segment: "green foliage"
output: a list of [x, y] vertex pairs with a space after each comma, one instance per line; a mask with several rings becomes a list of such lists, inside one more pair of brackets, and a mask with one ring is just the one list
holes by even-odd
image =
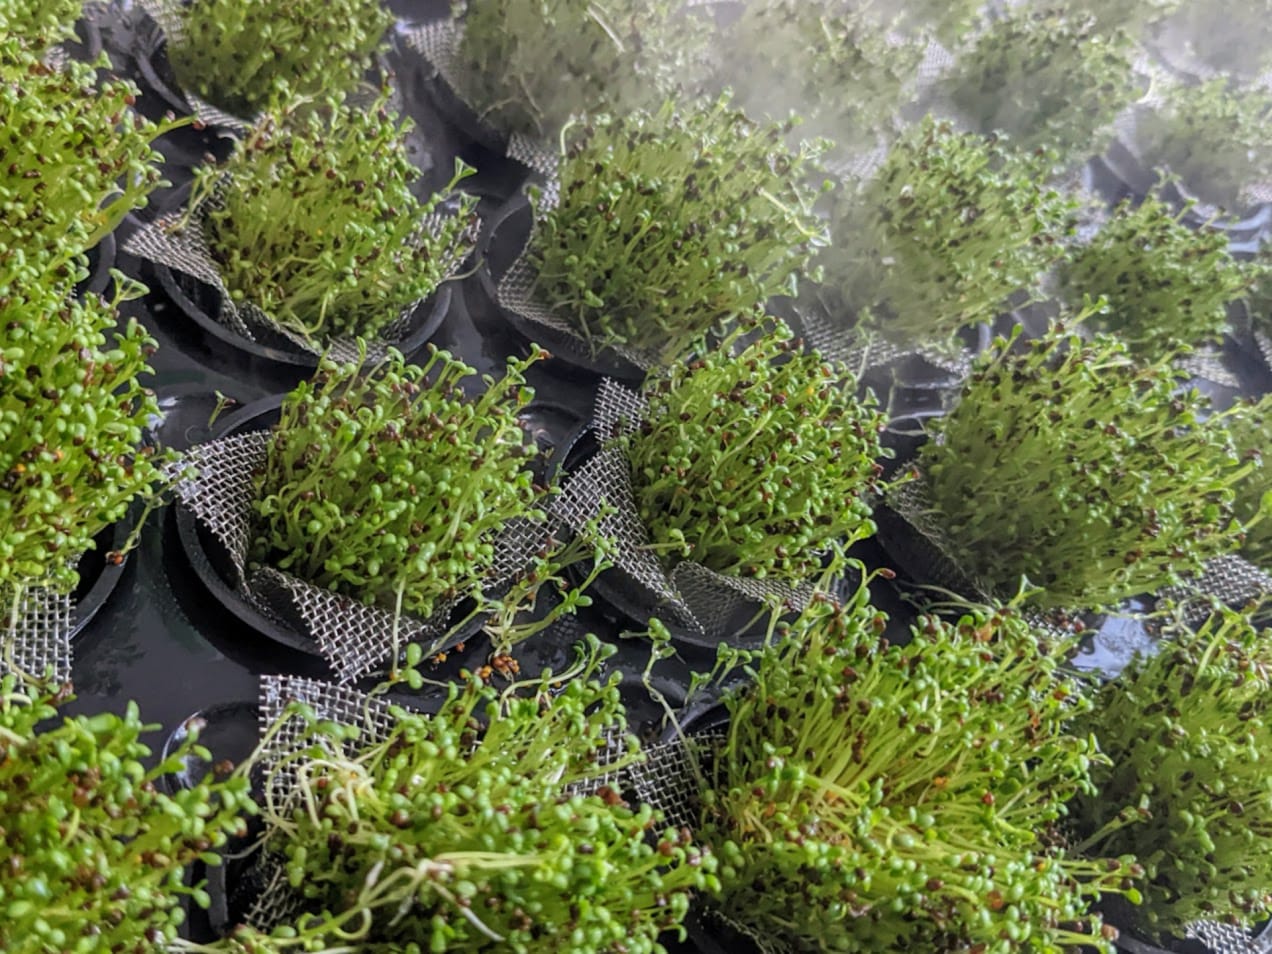
[[544, 353], [537, 351], [526, 361], [511, 361], [503, 379], [483, 378], [485, 392], [471, 400], [460, 389], [474, 370], [432, 346], [424, 366], [408, 365], [397, 351], [364, 373], [359, 362], [341, 365], [325, 358], [315, 378], [301, 384], [285, 398], [264, 469], [254, 476], [252, 560], [281, 568], [309, 582], [363, 601], [426, 619], [456, 599], [477, 595], [496, 557], [494, 536], [513, 518], [535, 516], [539, 496], [523, 463], [533, 453], [516, 415], [533, 394], [524, 384], [524, 370]]
[[1108, 308], [1088, 324], [1121, 337], [1135, 355], [1155, 360], [1182, 346], [1218, 338], [1227, 324], [1227, 305], [1250, 287], [1254, 273], [1229, 255], [1227, 234], [1211, 227], [1191, 228], [1165, 204], [1151, 197], [1135, 208], [1124, 201], [1090, 243], [1075, 250], [1059, 271], [1062, 294], [1074, 308], [1081, 306], [1084, 298], [1107, 298]]
[[1124, 34], [1099, 30], [1093, 18], [1052, 7], [1019, 9], [994, 21], [959, 60], [948, 89], [952, 103], [985, 133], [1005, 132], [1019, 150], [1054, 149], [1066, 165], [1079, 163], [1100, 152], [1112, 137], [1111, 121], [1138, 95], [1131, 68], [1129, 37]]
[[98, 80], [94, 68], [73, 61], [56, 70], [42, 62], [37, 54], [10, 36], [0, 40], [0, 190], [0, 205], [4, 210], [4, 230], [0, 237], [0, 296], [13, 295], [18, 287], [55, 280], [68, 284], [83, 273], [83, 254], [116, 228], [128, 212], [145, 206], [147, 196], [159, 184], [158, 156], [150, 144], [167, 127], [150, 124], [130, 107], [136, 88], [121, 80]]
[[85, 0], [7, 0], [0, 10], [0, 36], [18, 40], [32, 50], [40, 51], [73, 35], [75, 23], [81, 16]]
[[1057, 832], [1071, 797], [1092, 790], [1088, 769], [1099, 759], [1092, 740], [1066, 731], [1068, 720], [1089, 707], [1081, 685], [1061, 668], [1071, 646], [1041, 641], [1012, 608], [967, 607], [957, 624], [926, 617], [903, 648], [880, 638], [887, 621], [868, 604], [865, 585], [845, 605], [813, 604], [754, 665], [755, 685], [725, 698], [731, 716], [724, 750], [708, 771], [702, 838], [720, 858], [721, 908], [732, 919], [789, 948], [842, 952], [916, 951], [1053, 952], [1084, 944], [1111, 951], [1097, 918], [1088, 918], [1087, 904], [1102, 891], [1132, 891], [1124, 880], [1136, 873], [1129, 859], [1087, 860], [1068, 855]]
[[723, 64], [726, 76], [750, 115], [766, 115], [779, 120], [792, 109], [804, 116], [807, 124], [797, 131], [806, 138], [828, 137], [845, 149], [873, 147], [880, 135], [895, 124], [897, 111], [904, 105], [924, 51], [920, 43], [888, 32], [888, 27], [860, 8], [792, 0], [771, 0], [745, 5], [728, 38]]
[[185, 914], [179, 904], [188, 896], [206, 907], [207, 894], [186, 884], [186, 866], [198, 859], [218, 864], [217, 851], [231, 834], [246, 833], [239, 811], [253, 811], [246, 778], [219, 779], [210, 774], [193, 787], [168, 796], [155, 786], [162, 775], [178, 770], [194, 755], [210, 760], [193, 730], [158, 766], [146, 767], [152, 753], [140, 737], [159, 728], [141, 723], [135, 703], [129, 703], [122, 716], [106, 713], [55, 719], [69, 698], [69, 688], [24, 687], [11, 676], [0, 679], [0, 831], [4, 832], [5, 862], [0, 868], [0, 948], [11, 954], [96, 954], [101, 951], [163, 952], [174, 938]]
[[811, 208], [817, 191], [803, 184], [817, 149], [806, 145], [793, 152], [782, 146], [783, 126], [755, 124], [721, 100], [709, 106], [680, 108], [668, 102], [658, 112], [598, 117], [568, 130], [559, 204], [547, 210], [528, 251], [537, 274], [536, 293], [595, 347], [619, 344], [649, 355], [657, 363], [670, 363], [719, 321], [753, 315], [771, 295], [792, 291], [796, 278], [807, 266], [812, 248], [821, 242], [821, 227]]
[[679, 0], [609, 0], [602, 4], [589, 0], [454, 0], [454, 16], [463, 23], [454, 69], [458, 91], [486, 122], [504, 135], [518, 133], [533, 137], [553, 137], [573, 116], [656, 108], [667, 97], [697, 86], [705, 75], [710, 28], [706, 19], [683, 11]]
[[1225, 209], [1240, 210], [1242, 188], [1272, 181], [1272, 141], [1269, 137], [1268, 119], [1272, 111], [1272, 94], [1251, 90], [1235, 91], [1221, 78], [1199, 85], [1174, 87], [1163, 108], [1140, 117], [1136, 136], [1144, 159], [1177, 175], [1189, 191], [1204, 201]]
[[33, 584], [70, 592], [78, 581], [75, 561], [101, 530], [123, 517], [133, 499], [152, 493], [164, 480], [161, 469], [168, 459], [140, 446], [146, 421], [159, 413], [154, 396], [138, 382], [155, 342], [132, 320], [116, 332], [118, 298], [110, 303], [94, 297], [78, 300], [62, 297], [64, 289], [33, 286], [0, 298], [0, 327], [6, 328], [0, 348], [0, 607], [8, 606], [15, 589]]
[[290, 886], [302, 894], [312, 911], [267, 942], [247, 931], [226, 949], [270, 951], [327, 941], [356, 942], [360, 951], [391, 943], [394, 950], [466, 952], [499, 949], [517, 952], [596, 951], [664, 952], [658, 936], [680, 926], [693, 891], [715, 885], [713, 856], [692, 844], [687, 831], [658, 830], [659, 815], [647, 805], [631, 809], [605, 781], [605, 772], [640, 760], [639, 744], [626, 731], [616, 672], [603, 684], [597, 677], [600, 658], [593, 640], [589, 658], [570, 671], [498, 693], [474, 678], [449, 686], [439, 712], [434, 717], [394, 707], [391, 732], [379, 742], [360, 737], [360, 728], [321, 721], [296, 705], [283, 718], [304, 721], [301, 748], [274, 769], [294, 772], [304, 798], [267, 804], [265, 815], [272, 827], [265, 846], [282, 854]]
[[893, 339], [906, 344], [946, 341], [961, 327], [994, 318], [1012, 294], [1034, 288], [1041, 272], [1061, 254], [1060, 243], [1069, 230], [1069, 201], [1040, 184], [1043, 169], [1002, 143], [956, 132], [951, 126], [928, 118], [907, 132], [893, 147], [881, 168], [869, 180], [847, 187], [837, 201], [831, 224], [832, 245], [821, 257], [829, 283], [849, 309]]
[[1239, 545], [1239, 525], [1233, 519], [1234, 488], [1250, 468], [1241, 462], [1221, 421], [1203, 419], [1208, 405], [1199, 391], [1182, 389], [1187, 377], [1167, 360], [1152, 364], [1134, 361], [1120, 342], [1100, 335], [1088, 343], [1058, 327], [1039, 339], [1020, 343], [1019, 329], [980, 358], [954, 409], [936, 423], [919, 460], [930, 504], [972, 575], [1002, 594], [1016, 592], [1022, 575], [1042, 590], [1029, 598], [1043, 607], [1075, 608], [1108, 607], [1135, 595], [1153, 592]]
[[1246, 459], [1253, 459], [1257, 464], [1247, 476], [1236, 485], [1235, 515], [1247, 528], [1241, 550], [1242, 555], [1265, 570], [1272, 571], [1272, 396], [1266, 396], [1260, 400], [1238, 405], [1223, 418], [1235, 448]]
[[394, 18], [378, 0], [255, 0], [194, 0], [174, 6], [182, 26], [178, 36], [169, 38], [169, 59], [178, 81], [190, 91], [230, 114], [249, 118], [269, 105], [273, 97], [285, 88], [290, 94], [308, 97], [339, 93], [354, 88], [367, 71]]
[[1153, 657], [1136, 659], [1119, 678], [1103, 686], [1092, 710], [1082, 717], [1081, 728], [1094, 733], [1107, 757], [1091, 770], [1098, 791], [1082, 793], [1074, 803], [1074, 816], [1101, 851], [1134, 852], [1148, 873], [1141, 916], [1153, 929], [1169, 933], [1196, 919], [1233, 919], [1249, 927], [1272, 911], [1272, 778], [1267, 771], [1266, 754], [1272, 744], [1272, 632], [1256, 630], [1249, 620], [1232, 611], [1222, 611], [1194, 633], [1180, 626]]
[[411, 191], [419, 172], [408, 158], [403, 129], [386, 108], [387, 93], [371, 109], [333, 100], [318, 111], [299, 101], [261, 119], [223, 166], [199, 169], [193, 210], [203, 194], [212, 194], [202, 207], [209, 248], [236, 303], [253, 305], [282, 326], [307, 339], [323, 343], [339, 337], [375, 337], [415, 303], [432, 294], [466, 253], [475, 199], [462, 200], [459, 214], [427, 220], [451, 195], [451, 189], [470, 171], [461, 165], [447, 188], [421, 203]]
[[722, 574], [802, 580], [817, 575], [826, 550], [873, 534], [867, 497], [875, 488], [883, 418], [872, 405], [857, 402], [852, 374], [787, 339], [784, 330], [761, 335], [745, 348], [733, 340], [686, 365], [678, 365], [646, 384], [649, 413], [639, 430], [622, 442], [629, 459], [638, 510], [655, 543], [674, 563], [686, 557]]

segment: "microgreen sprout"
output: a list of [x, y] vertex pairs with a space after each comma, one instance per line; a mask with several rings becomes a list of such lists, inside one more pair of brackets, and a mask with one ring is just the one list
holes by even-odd
[[1128, 35], [1098, 29], [1093, 17], [1056, 7], [1023, 7], [993, 21], [960, 58], [949, 83], [949, 98], [983, 133], [1004, 132], [1019, 150], [1054, 149], [1064, 163], [1079, 163], [1100, 152], [1112, 136], [1112, 121], [1138, 94], [1131, 70], [1131, 46]]
[[300, 385], [285, 398], [264, 468], [254, 476], [252, 560], [281, 568], [302, 579], [371, 604], [424, 619], [458, 599], [480, 596], [484, 577], [496, 563], [495, 535], [516, 517], [535, 517], [541, 496], [524, 464], [533, 451], [516, 415], [533, 394], [524, 384], [524, 369], [544, 354], [537, 350], [525, 361], [511, 361], [503, 379], [484, 378], [485, 392], [475, 399], [465, 397], [461, 387], [475, 371], [432, 345], [423, 365], [408, 365], [397, 351], [363, 374], [357, 366], [324, 359], [315, 378]]
[[262, 813], [269, 827], [264, 847], [281, 855], [290, 887], [302, 895], [310, 911], [268, 938], [242, 928], [214, 950], [273, 952], [354, 943], [363, 951], [390, 944], [398, 951], [480, 951], [497, 944], [510, 951], [600, 951], [663, 952], [659, 935], [679, 928], [693, 891], [715, 887], [714, 857], [694, 844], [686, 830], [658, 829], [659, 815], [650, 806], [629, 807], [606, 775], [641, 760], [638, 742], [626, 734], [616, 675], [600, 680], [601, 646], [590, 637], [584, 658], [571, 669], [496, 691], [472, 676], [449, 686], [436, 716], [393, 707], [391, 730], [381, 739], [362, 738], [358, 727], [321, 720], [304, 706], [293, 705], [281, 718], [303, 722], [305, 736], [296, 752], [276, 761], [269, 770], [294, 774], [298, 791], [295, 798], [267, 797]]
[[1129, 858], [1085, 859], [1067, 852], [1060, 832], [1069, 799], [1092, 789], [1088, 768], [1101, 759], [1091, 739], [1067, 731], [1069, 720], [1089, 707], [1084, 685], [1060, 668], [1071, 646], [1038, 638], [1014, 607], [966, 606], [957, 622], [921, 617], [908, 646], [891, 646], [882, 636], [887, 619], [869, 605], [865, 583], [842, 606], [822, 597], [784, 629], [782, 638], [752, 661], [755, 683], [725, 696], [730, 718], [724, 747], [709, 768], [702, 837], [720, 859], [721, 911], [757, 934], [792, 948], [866, 952], [913, 950], [1057, 951], [1084, 944], [1109, 952], [1110, 931], [1088, 912], [1089, 902], [1103, 892], [1135, 893], [1129, 881], [1138, 872]]
[[1071, 306], [1080, 307], [1085, 298], [1106, 298], [1107, 309], [1086, 321], [1089, 326], [1114, 333], [1126, 343], [1133, 354], [1157, 360], [1182, 346], [1217, 339], [1227, 325], [1227, 305], [1248, 290], [1255, 275], [1230, 255], [1226, 233], [1208, 226], [1192, 228], [1160, 200], [1150, 197], [1137, 206], [1122, 202], [1090, 243], [1076, 249], [1058, 272], [1062, 291]]
[[1137, 914], [1154, 930], [1169, 933], [1196, 919], [1231, 920], [1248, 926], [1272, 913], [1272, 788], [1265, 761], [1272, 738], [1272, 633], [1258, 630], [1241, 614], [1224, 609], [1194, 632], [1178, 625], [1153, 656], [1137, 658], [1119, 677], [1102, 686], [1094, 707], [1081, 718], [1080, 729], [1094, 734], [1107, 757], [1091, 769], [1098, 791], [1081, 793], [1074, 803], [1074, 816], [1088, 836], [1087, 845], [1102, 851], [1133, 852], [1147, 870], [1143, 908]]
[[872, 404], [857, 401], [852, 375], [813, 352], [805, 352], [780, 324], [746, 344], [739, 329], [714, 350], [646, 381], [649, 413], [636, 431], [621, 441], [629, 460], [638, 511], [654, 542], [671, 564], [688, 558], [722, 574], [802, 580], [818, 575], [826, 552], [874, 533], [867, 498], [876, 485], [883, 418]]
[[1219, 78], [1196, 86], [1173, 86], [1165, 103], [1158, 109], [1139, 117], [1136, 137], [1144, 159], [1177, 175], [1190, 192], [1205, 202], [1234, 211], [1241, 208], [1243, 188], [1272, 181], [1272, 143], [1268, 131], [1268, 119], [1272, 112], [1272, 94], [1255, 90], [1232, 90], [1226, 80]]
[[546, 211], [529, 249], [538, 295], [594, 346], [620, 345], [648, 354], [660, 364], [679, 358], [700, 335], [722, 320], [753, 315], [770, 296], [793, 291], [795, 280], [808, 266], [811, 250], [822, 243], [822, 229], [811, 208], [817, 191], [803, 184], [819, 146], [803, 145], [796, 152], [783, 146], [784, 126], [755, 124], [722, 99], [710, 105], [680, 107], [668, 101], [657, 112], [595, 117], [566, 130], [560, 203]]
[[0, 607], [8, 606], [18, 588], [34, 584], [69, 593], [78, 580], [75, 561], [103, 529], [123, 517], [133, 500], [153, 493], [166, 481], [161, 472], [168, 458], [142, 445], [143, 429], [158, 410], [154, 395], [139, 383], [155, 344], [142, 327], [130, 319], [117, 331], [118, 303], [138, 290], [117, 274], [115, 299], [63, 297], [63, 289], [32, 284], [0, 296], [0, 327], [6, 328], [0, 350]]
[[233, 115], [249, 118], [266, 107], [282, 88], [302, 96], [340, 93], [353, 88], [363, 78], [393, 21], [390, 12], [377, 0], [290, 0], [282, 5], [272, 0], [193, 0], [174, 5], [182, 29], [169, 39], [169, 60], [181, 86]]
[[899, 343], [942, 342], [966, 325], [995, 318], [1012, 294], [1034, 290], [1042, 271], [1062, 254], [1060, 244], [1070, 229], [1068, 200], [1040, 184], [1043, 169], [1036, 161], [1022, 156], [1001, 141], [956, 132], [951, 125], [928, 118], [911, 129], [893, 146], [879, 171], [862, 183], [846, 185], [836, 204], [831, 226], [831, 247], [821, 254], [828, 282], [849, 310]]
[[1206, 399], [1183, 386], [1186, 375], [1168, 362], [1135, 362], [1120, 342], [1102, 335], [1087, 343], [1059, 326], [1035, 341], [1019, 342], [1020, 327], [980, 358], [953, 411], [936, 422], [918, 461], [931, 505], [946, 534], [975, 576], [1002, 593], [1016, 593], [1022, 574], [1041, 590], [1031, 598], [1039, 605], [1060, 608], [1098, 608], [1153, 591], [1199, 569], [1209, 558], [1238, 548], [1240, 526], [1233, 514], [1234, 489], [1253, 466], [1240, 460], [1219, 417], [1204, 419]]
[[203, 209], [209, 249], [235, 302], [253, 305], [283, 327], [309, 340], [324, 342], [336, 337], [374, 337], [414, 304], [434, 292], [466, 254], [471, 239], [473, 199], [464, 199], [456, 215], [431, 216], [452, 197], [451, 189], [472, 171], [460, 163], [448, 187], [421, 203], [410, 190], [419, 173], [408, 157], [402, 125], [387, 109], [387, 90], [369, 109], [333, 99], [319, 108], [298, 99], [262, 117], [223, 166], [199, 169], [192, 208]]
[[826, 137], [845, 150], [873, 147], [880, 135], [893, 128], [923, 56], [922, 44], [891, 32], [869, 12], [846, 5], [829, 5], [792, 0], [772, 0], [745, 5], [728, 39], [724, 58], [726, 75], [749, 114], [782, 119], [785, 111], [795, 106], [805, 118], [805, 124], [795, 132], [805, 138]]
[[553, 138], [572, 116], [657, 107], [665, 98], [683, 89], [695, 89], [705, 76], [708, 27], [706, 19], [685, 11], [673, 0], [475, 0], [455, 0], [454, 15], [464, 25], [453, 67], [458, 90], [485, 122], [505, 136], [517, 133], [535, 138]]
[[0, 831], [4, 832], [5, 859], [0, 871], [0, 948], [11, 954], [41, 954], [51, 951], [86, 954], [113, 950], [160, 954], [175, 937], [184, 916], [180, 903], [187, 897], [206, 907], [209, 899], [201, 887], [186, 884], [186, 866], [199, 859], [214, 865], [228, 836], [246, 832], [240, 813], [254, 811], [246, 778], [209, 773], [194, 786], [167, 796], [156, 787], [161, 776], [180, 770], [192, 756], [211, 761], [193, 727], [160, 764], [148, 766], [151, 751], [140, 738], [159, 727], [141, 723], [136, 705], [130, 702], [122, 713], [56, 718], [71, 697], [69, 687], [22, 685], [12, 676], [0, 677]]

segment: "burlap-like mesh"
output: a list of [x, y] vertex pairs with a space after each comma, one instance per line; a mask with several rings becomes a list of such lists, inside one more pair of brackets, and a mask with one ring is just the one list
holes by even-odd
[[[369, 673], [390, 658], [395, 644], [421, 643], [429, 656], [442, 650], [453, 637], [451, 618], [456, 602], [441, 607], [426, 621], [403, 615], [396, 623], [392, 611], [364, 604], [273, 567], [249, 567], [248, 554], [251, 538], [252, 473], [265, 464], [271, 433], [260, 431], [227, 437], [195, 448], [190, 456], [195, 473], [177, 486], [182, 502], [228, 551], [235, 575], [234, 585], [246, 601], [271, 619], [311, 637], [342, 682], [351, 682]], [[521, 573], [550, 537], [550, 526], [522, 518], [509, 521], [496, 541], [496, 562], [482, 588], [488, 592], [498, 591]]]
[[25, 587], [18, 591], [0, 619], [0, 674], [11, 672], [40, 678], [50, 672], [60, 683], [69, 679], [71, 671], [71, 633], [74, 609], [70, 595], [39, 587]]
[[1236, 926], [1220, 922], [1210, 921], [1199, 921], [1186, 926], [1185, 936], [1199, 940], [1207, 946], [1213, 954], [1272, 954], [1272, 933], [1267, 929], [1256, 935]]
[[1223, 387], [1239, 390], [1242, 385], [1238, 376], [1225, 365], [1222, 349], [1212, 345], [1200, 347], [1176, 361], [1178, 367], [1191, 376], [1203, 379]]
[[[325, 341], [310, 339], [282, 326], [252, 302], [236, 302], [226, 286], [209, 247], [206, 230], [207, 214], [220, 203], [216, 190], [192, 211], [186, 224], [177, 228], [188, 213], [174, 212], [139, 227], [124, 243], [124, 252], [169, 268], [182, 291], [193, 298], [197, 297], [199, 284], [211, 286], [220, 301], [217, 312], [210, 316], [234, 333], [250, 341], [281, 346], [318, 357], [328, 350], [338, 362], [358, 360], [359, 348], [353, 339], [335, 338]], [[421, 303], [417, 301], [406, 307], [393, 322], [385, 327], [367, 349], [367, 360], [374, 361], [384, 357], [387, 348], [402, 341], [411, 331], [411, 317]], [[448, 276], [455, 274], [472, 248], [476, 235], [475, 222], [461, 234], [460, 239], [445, 255], [445, 271]], [[445, 221], [444, 216], [435, 213], [424, 217], [415, 235], [436, 234]]]
[[[589, 525], [600, 518], [596, 532], [617, 544], [614, 563], [642, 591], [650, 615], [670, 616], [669, 622], [713, 643], [733, 635], [728, 622], [743, 604], [779, 603], [797, 609], [806, 606], [814, 591], [811, 585], [794, 586], [774, 580], [725, 576], [689, 560], [681, 561], [669, 574], [650, 548], [651, 539], [639, 516], [627, 458], [616, 448], [604, 447], [571, 473], [551, 507], [552, 513], [574, 532], [590, 532]], [[610, 379], [604, 379], [598, 394], [592, 429], [602, 442], [634, 432], [648, 411], [641, 396]]]
[[464, 23], [448, 19], [407, 28], [402, 35], [406, 45], [434, 67], [438, 76], [450, 89], [475, 115], [484, 138], [491, 142], [506, 142], [506, 156], [550, 179], [555, 173], [557, 161], [555, 150], [548, 144], [517, 133], [506, 137], [484, 121], [479, 110], [472, 107], [463, 89], [462, 72], [456, 65], [456, 55], [463, 35]]
[[1216, 602], [1231, 607], [1239, 608], [1258, 600], [1272, 598], [1272, 576], [1240, 556], [1229, 554], [1213, 558], [1207, 562], [1200, 573], [1174, 586], [1163, 588], [1157, 595], [1158, 602], [1175, 602], [1182, 611], [1186, 621], [1196, 623], [1205, 619], [1212, 611]]

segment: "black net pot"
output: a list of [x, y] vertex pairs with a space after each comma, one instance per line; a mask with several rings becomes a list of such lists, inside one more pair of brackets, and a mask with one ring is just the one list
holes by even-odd
[[[220, 293], [213, 287], [189, 275], [150, 261], [142, 268], [152, 280], [151, 285], [167, 305], [179, 314], [178, 321], [186, 320], [185, 336], [197, 350], [211, 352], [228, 373], [237, 378], [260, 378], [278, 388], [288, 388], [311, 376], [319, 365], [320, 355], [302, 349], [282, 335], [262, 329], [253, 329], [259, 340], [249, 340], [215, 318], [220, 306]], [[451, 307], [453, 292], [450, 282], [443, 282], [429, 298], [417, 305], [411, 313], [404, 336], [399, 341], [387, 342], [409, 358], [419, 353], [441, 326]]]
[[96, 535], [93, 548], [86, 551], [78, 560], [79, 581], [72, 594], [72, 614], [71, 637], [75, 637], [87, 627], [106, 603], [118, 585], [125, 570], [127, 555], [124, 551], [133, 523], [138, 516], [137, 508], [133, 508], [125, 518], [106, 528]]
[[[232, 557], [225, 545], [183, 502], [179, 501], [171, 508], [180, 547], [200, 586], [247, 632], [259, 634], [279, 645], [315, 657], [324, 658], [318, 643], [295, 614], [284, 610], [273, 616], [264, 612], [246, 598], [238, 586]], [[249, 404], [224, 417], [211, 436], [212, 440], [268, 429], [278, 423], [284, 395], [275, 395]], [[468, 620], [464, 625], [450, 632], [440, 648], [444, 650], [460, 643], [481, 629], [485, 618], [479, 615], [468, 619], [475, 607], [474, 600], [461, 601], [452, 614], [453, 621]], [[347, 600], [351, 606], [357, 602], [352, 599]]]
[[113, 233], [107, 235], [93, 248], [87, 253], [88, 265], [88, 274], [82, 282], [77, 285], [77, 293], [81, 295], [91, 294], [105, 295], [112, 282], [111, 269], [116, 267], [117, 239]]
[[647, 374], [645, 370], [611, 349], [603, 347], [593, 352], [582, 339], [530, 319], [515, 309], [500, 302], [499, 288], [513, 266], [526, 254], [534, 224], [534, 209], [527, 195], [519, 194], [510, 200], [484, 222], [479, 244], [482, 263], [476, 275], [482, 294], [482, 307], [495, 314], [528, 341], [535, 342], [547, 350], [564, 373], [593, 378], [608, 377], [631, 384], [639, 384]]

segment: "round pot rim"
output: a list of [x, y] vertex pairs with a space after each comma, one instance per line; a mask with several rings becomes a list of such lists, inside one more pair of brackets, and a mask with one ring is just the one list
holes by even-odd
[[[157, 279], [160, 289], [178, 311], [191, 320], [202, 330], [221, 342], [253, 358], [264, 360], [289, 369], [317, 369], [322, 356], [298, 350], [290, 351], [246, 339], [211, 316], [181, 288], [174, 270], [161, 263], [151, 261], [147, 263]], [[412, 318], [424, 312], [423, 320], [400, 342], [383, 342], [409, 356], [418, 352], [437, 331], [449, 312], [453, 293], [449, 279], [439, 284], [431, 295], [416, 305], [412, 312]], [[198, 282], [212, 294], [218, 294], [212, 286]]]
[[[72, 639], [81, 634], [107, 602], [117, 587], [124, 573], [129, 557], [129, 553], [122, 553], [120, 562], [115, 564], [105, 558], [108, 552], [121, 552], [128, 539], [135, 514], [135, 506], [122, 518], [106, 528], [95, 537], [96, 548], [80, 556], [81, 567], [87, 559], [97, 571], [90, 581], [81, 576], [80, 585], [77, 589], [78, 597], [73, 600], [70, 635]], [[103, 543], [109, 544], [109, 549], [103, 549]]]

